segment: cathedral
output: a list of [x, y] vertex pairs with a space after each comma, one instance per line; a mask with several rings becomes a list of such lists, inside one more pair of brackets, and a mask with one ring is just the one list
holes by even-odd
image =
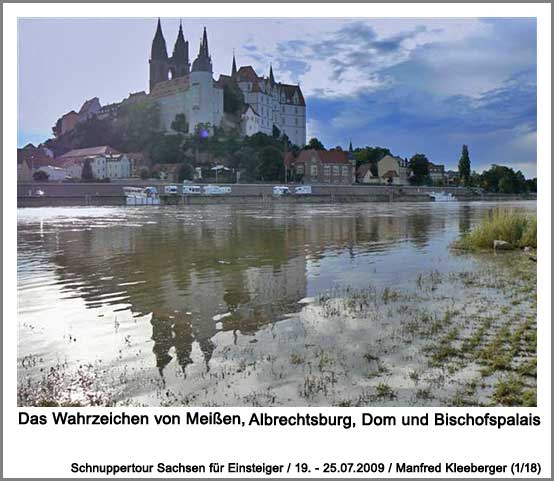
[[261, 132], [271, 136], [274, 126], [287, 135], [292, 143], [301, 147], [306, 144], [306, 105], [300, 86], [276, 82], [271, 65], [267, 77], [259, 76], [250, 65], [237, 68], [235, 57], [233, 53], [230, 75], [220, 75], [216, 81], [213, 76], [212, 60], [209, 52], [207, 30], [204, 28], [197, 55], [191, 66], [189, 59], [189, 42], [185, 40], [182, 24], [180, 24], [172, 55], [168, 56], [166, 44], [159, 19], [152, 44], [149, 63], [150, 79], [150, 96], [159, 105], [162, 125], [169, 131], [176, 115], [181, 113], [186, 116], [190, 133], [195, 132], [197, 126], [220, 126], [227, 120], [224, 111], [224, 89], [226, 85], [240, 89], [243, 95], [245, 105], [240, 116], [240, 129], [243, 135], [251, 135]]

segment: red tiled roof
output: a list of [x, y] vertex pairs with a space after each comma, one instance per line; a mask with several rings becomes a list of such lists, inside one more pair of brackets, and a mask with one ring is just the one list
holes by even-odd
[[291, 163], [301, 163], [309, 161], [314, 154], [323, 164], [350, 164], [347, 152], [333, 149], [329, 150], [322, 150], [308, 149], [300, 151], [299, 155], [295, 159], [291, 151], [286, 154], [284, 162], [288, 165]]
[[257, 82], [262, 79], [256, 74], [256, 73], [252, 66], [248, 65], [249, 66], [241, 66], [237, 72], [236, 79], [237, 77], [237, 81], [242, 81]]
[[97, 156], [101, 155], [114, 154], [119, 154], [120, 152], [113, 148], [109, 146], [98, 146], [94, 147], [79, 149], [75, 149], [68, 152], [58, 158], [66, 160], [71, 158], [80, 157]]
[[293, 103], [293, 98], [295, 91], [298, 96], [298, 105], [305, 106], [305, 101], [303, 95], [299, 86], [295, 85], [283, 84], [279, 84], [281, 88], [284, 92], [287, 103]]
[[396, 171], [390, 170], [386, 172], [385, 172], [382, 177], [385, 178], [399, 177], [398, 173]]
[[42, 147], [35, 148], [34, 146], [28, 144], [28, 145], [21, 149], [17, 149], [17, 163], [20, 164], [25, 162], [31, 167], [37, 168], [49, 165], [54, 166], [59, 166], [60, 162], [56, 159], [54, 159], [45, 153]]

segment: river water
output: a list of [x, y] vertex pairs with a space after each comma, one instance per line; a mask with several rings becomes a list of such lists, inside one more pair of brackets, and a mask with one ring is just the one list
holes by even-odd
[[[369, 286], [383, 293], [413, 290], [414, 283], [430, 272], [443, 276], [462, 270], [473, 270], [480, 259], [454, 253], [447, 247], [462, 233], [499, 206], [536, 211], [536, 202], [496, 203], [427, 203], [240, 206], [215, 205], [182, 207], [106, 208], [31, 208], [18, 210], [18, 381], [21, 387], [47, 379], [49, 393], [70, 402], [89, 403], [161, 405], [328, 405], [348, 402], [381, 379], [398, 388], [400, 404], [409, 403], [411, 386], [406, 377], [412, 362], [422, 364], [407, 345], [377, 349], [376, 345], [393, 332], [373, 315], [376, 311], [391, 318], [396, 314], [378, 309], [359, 317], [330, 311], [322, 302]], [[368, 348], [384, 359], [374, 379], [367, 375]]]

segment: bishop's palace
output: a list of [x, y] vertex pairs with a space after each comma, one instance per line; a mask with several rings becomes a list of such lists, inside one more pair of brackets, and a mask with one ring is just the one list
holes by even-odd
[[172, 55], [168, 57], [167, 48], [159, 19], [152, 45], [149, 63], [150, 71], [150, 95], [159, 105], [162, 125], [169, 131], [172, 123], [178, 113], [185, 114], [189, 127], [189, 132], [194, 132], [197, 125], [221, 126], [226, 120], [224, 114], [224, 89], [227, 84], [240, 88], [243, 94], [245, 105], [240, 117], [240, 128], [243, 135], [252, 135], [258, 132], [272, 135], [274, 125], [283, 133], [287, 135], [293, 144], [304, 146], [306, 142], [306, 107], [303, 95], [299, 86], [276, 82], [270, 66], [268, 77], [260, 77], [250, 65], [237, 68], [234, 53], [230, 75], [220, 75], [216, 81], [213, 77], [212, 60], [209, 52], [207, 31], [204, 29], [197, 56], [191, 65], [189, 61], [189, 43], [184, 37], [182, 25], [180, 25]]

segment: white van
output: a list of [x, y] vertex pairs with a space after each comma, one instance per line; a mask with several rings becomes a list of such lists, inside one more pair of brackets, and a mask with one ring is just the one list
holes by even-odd
[[202, 193], [201, 187], [197, 185], [183, 185], [183, 194], [188, 195], [198, 195]]
[[302, 186], [297, 186], [295, 189], [295, 194], [298, 195], [308, 195], [312, 194], [312, 186], [308, 185], [304, 185]]
[[290, 194], [290, 192], [289, 187], [285, 186], [274, 186], [273, 189], [273, 195], [276, 196], [281, 196]]
[[165, 186], [164, 189], [165, 194], [174, 195], [178, 194], [178, 186], [174, 185], [168, 185], [170, 186]]
[[227, 186], [207, 185], [203, 187], [203, 193], [206, 195], [220, 195], [227, 194], [231, 193], [231, 187]]

